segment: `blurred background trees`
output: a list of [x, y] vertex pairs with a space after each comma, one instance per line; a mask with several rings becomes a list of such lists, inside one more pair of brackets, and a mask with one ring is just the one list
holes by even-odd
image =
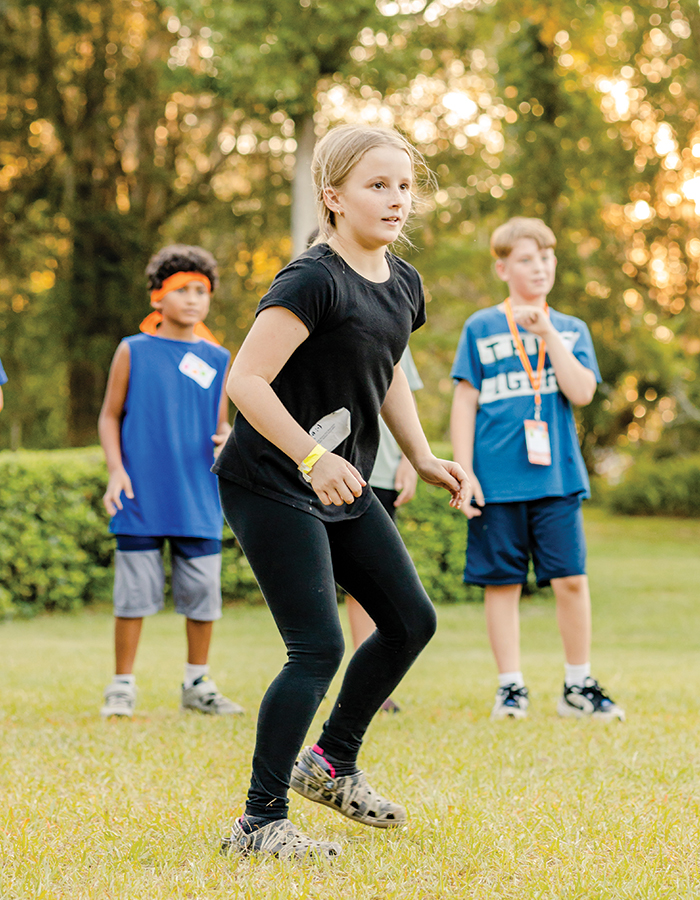
[[150, 253], [169, 240], [201, 243], [218, 256], [222, 276], [208, 324], [235, 351], [274, 272], [299, 248], [310, 227], [308, 161], [314, 138], [341, 121], [394, 124], [416, 141], [438, 176], [439, 188], [420, 207], [409, 256], [423, 274], [430, 299], [428, 326], [414, 337], [415, 354], [426, 384], [419, 403], [431, 438], [445, 437], [451, 390], [449, 370], [461, 324], [473, 310], [503, 298], [487, 253], [490, 230], [513, 214], [542, 216], [558, 234], [559, 275], [551, 303], [590, 323], [605, 383], [580, 420], [588, 463], [615, 465], [619, 452], [644, 445], [658, 455], [697, 450], [700, 436], [700, 294], [698, 290], [700, 199], [700, 14], [696, 0], [614, 2], [499, 0], [237, 0], [215, 5], [207, 0], [35, 0], [5, 0], [0, 14], [0, 355], [10, 378], [0, 425], [0, 446], [56, 447], [94, 442], [96, 418], [111, 356], [121, 336], [134, 332], [148, 308], [143, 268]]

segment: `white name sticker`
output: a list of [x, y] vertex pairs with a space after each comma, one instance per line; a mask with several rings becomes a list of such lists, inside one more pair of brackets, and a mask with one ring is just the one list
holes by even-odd
[[216, 369], [190, 351], [188, 351], [183, 357], [178, 367], [180, 372], [193, 380], [203, 388], [208, 389], [216, 376]]
[[541, 465], [551, 465], [551, 452], [547, 422], [539, 420], [525, 420], [524, 422], [526, 443], [529, 463]]

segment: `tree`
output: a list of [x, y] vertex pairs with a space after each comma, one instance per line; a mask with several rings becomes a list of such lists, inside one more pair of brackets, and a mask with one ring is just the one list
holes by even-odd
[[293, 121], [296, 146], [292, 186], [291, 231], [294, 256], [304, 250], [309, 234], [317, 226], [310, 173], [312, 152], [316, 139], [313, 115], [318, 112], [318, 96], [325, 82], [352, 76], [359, 67], [350, 50], [357, 45], [359, 35], [383, 28], [383, 33], [399, 29], [404, 16], [384, 16], [376, 0], [348, 0], [340, 4], [331, 0], [238, 0], [213, 7], [205, 0], [180, 0], [178, 9], [187, 11], [197, 18], [210, 20], [220, 36], [220, 49], [214, 60], [217, 71], [217, 91], [222, 95], [233, 95], [241, 106], [260, 115], [284, 114]]
[[[38, 0], [33, 4], [7, 3], [0, 12], [3, 114], [0, 124], [4, 166], [0, 174], [0, 199], [5, 242], [16, 249], [5, 262], [5, 281], [14, 288], [22, 284], [5, 315], [50, 321], [61, 346], [54, 356], [66, 368], [67, 442], [79, 445], [93, 440], [109, 360], [121, 335], [133, 332], [144, 312], [144, 264], [159, 241], [159, 230], [180, 211], [215, 197], [210, 185], [218, 177], [237, 170], [243, 180], [256, 161], [234, 153], [236, 112], [211, 91], [210, 48], [204, 37], [190, 40], [172, 32], [172, 15], [150, 0], [88, 0], [79, 4]], [[9, 344], [20, 378], [31, 379], [33, 370], [21, 362], [22, 346]], [[19, 329], [9, 326], [4, 335], [11, 340]]]

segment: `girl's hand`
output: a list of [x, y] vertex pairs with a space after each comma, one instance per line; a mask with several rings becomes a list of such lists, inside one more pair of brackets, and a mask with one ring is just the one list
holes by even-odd
[[351, 503], [361, 495], [366, 482], [356, 468], [341, 457], [331, 452], [325, 452], [313, 466], [309, 477], [311, 486], [323, 504], [340, 506]]
[[440, 486], [449, 491], [451, 495], [449, 505], [455, 508], [460, 509], [464, 503], [470, 486], [470, 481], [463, 469], [458, 463], [449, 460], [445, 460], [430, 456], [415, 467], [422, 480], [429, 484]]
[[[464, 501], [460, 509], [463, 514], [469, 519], [482, 515], [480, 507], [483, 507], [485, 503], [482, 489], [478, 480], [471, 472], [468, 477], [470, 484]], [[477, 505], [472, 505], [472, 499], [474, 499]]]
[[122, 466], [113, 472], [110, 476], [107, 488], [103, 497], [103, 504], [110, 517], [114, 516], [118, 510], [123, 510], [121, 499], [122, 490], [128, 499], [133, 499], [134, 495], [130, 478], [125, 469]]

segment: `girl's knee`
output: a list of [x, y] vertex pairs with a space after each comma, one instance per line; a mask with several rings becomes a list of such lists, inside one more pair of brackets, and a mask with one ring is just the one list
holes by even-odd
[[437, 618], [435, 608], [428, 600], [418, 606], [411, 621], [409, 630], [408, 641], [415, 649], [420, 650], [427, 645], [435, 633], [437, 625]]
[[289, 651], [290, 661], [294, 661], [310, 671], [317, 677], [326, 678], [329, 683], [338, 670], [344, 658], [345, 646], [341, 632], [337, 635], [328, 636], [324, 639]]

